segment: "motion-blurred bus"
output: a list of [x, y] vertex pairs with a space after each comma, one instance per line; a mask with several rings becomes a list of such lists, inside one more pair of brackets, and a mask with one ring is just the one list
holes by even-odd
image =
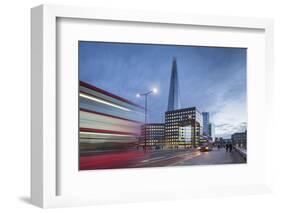
[[80, 81], [79, 94], [79, 106], [80, 110], [79, 115], [79, 123], [80, 127], [79, 142], [80, 153], [91, 152], [101, 152], [113, 150], [119, 150], [130, 149], [136, 147], [139, 140], [140, 128], [143, 123], [144, 115], [144, 109], [140, 106], [128, 100], [109, 92], [84, 82]]

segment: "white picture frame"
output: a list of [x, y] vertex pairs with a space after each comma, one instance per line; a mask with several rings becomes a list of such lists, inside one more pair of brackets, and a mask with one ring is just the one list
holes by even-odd
[[[31, 203], [44, 208], [64, 206], [87, 205], [102, 203], [127, 202], [129, 201], [136, 202], [144, 200], [159, 200], [206, 196], [261, 193], [269, 192], [271, 186], [270, 155], [268, 149], [265, 155], [266, 161], [260, 171], [265, 174], [264, 179], [259, 179], [251, 185], [247, 181], [243, 184], [234, 181], [230, 184], [219, 184], [213, 186], [206, 183], [199, 189], [185, 187], [181, 188], [171, 185], [164, 190], [151, 186], [150, 196], [127, 189], [119, 192], [117, 188], [111, 193], [106, 192], [101, 195], [92, 195], [80, 193], [76, 194], [60, 194], [58, 189], [63, 180], [59, 177], [64, 164], [59, 164], [60, 155], [62, 151], [58, 144], [57, 120], [58, 114], [57, 108], [59, 103], [57, 93], [60, 82], [57, 78], [57, 55], [58, 45], [57, 41], [58, 31], [58, 22], [59, 18], [67, 19], [112, 21], [138, 23], [152, 23], [156, 26], [160, 25], [169, 27], [178, 26], [198, 26], [202, 28], [223, 29], [228, 31], [241, 30], [255, 30], [263, 32], [264, 50], [264, 65], [261, 69], [261, 76], [266, 75], [265, 79], [259, 78], [264, 84], [260, 92], [265, 94], [265, 99], [261, 98], [263, 104], [258, 113], [264, 112], [265, 108], [270, 111], [262, 117], [266, 131], [262, 133], [266, 141], [264, 146], [268, 148], [271, 132], [269, 124], [272, 118], [271, 111], [273, 103], [271, 92], [273, 88], [273, 21], [269, 19], [206, 16], [200, 15], [174, 14], [164, 14], [148, 12], [87, 8], [82, 7], [66, 6], [43, 5], [31, 9], [31, 54], [32, 58], [31, 67], [31, 80], [32, 84], [31, 93], [32, 100], [31, 107]], [[159, 176], [166, 175], [169, 168], [164, 170], [150, 169], [144, 169], [133, 171], [140, 175], [149, 172]], [[126, 172], [110, 171], [103, 175], [113, 172], [117, 174], [117, 178], [123, 178]], [[176, 168], [177, 172], [184, 173], [184, 168]], [[204, 169], [211, 173], [212, 167], [198, 169]], [[250, 83], [250, 90], [257, 85]], [[249, 104], [254, 103], [257, 99], [253, 99]], [[96, 173], [90, 173], [92, 178]], [[75, 184], [79, 184], [73, 181], [73, 190]], [[258, 149], [255, 153], [260, 153]]]

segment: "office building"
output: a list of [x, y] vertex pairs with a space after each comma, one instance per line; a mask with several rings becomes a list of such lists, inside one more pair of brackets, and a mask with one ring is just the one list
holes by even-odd
[[209, 112], [202, 112], [203, 120], [203, 135], [207, 135], [205, 136], [209, 135]]
[[141, 128], [141, 134], [139, 146], [143, 147], [145, 146], [148, 148], [162, 148], [164, 144], [164, 133], [165, 127], [164, 123], [148, 123], [150, 124], [142, 125]]
[[208, 130], [208, 137], [209, 135], [212, 139], [213, 141], [215, 138], [215, 125], [213, 123], [209, 123]]
[[169, 95], [168, 100], [168, 107], [167, 111], [169, 111], [176, 110], [181, 108], [180, 98], [179, 85], [178, 79], [177, 64], [176, 60], [174, 57], [172, 65], [172, 69], [170, 81]]
[[240, 132], [232, 134], [231, 137], [233, 145], [240, 147], [246, 148], [247, 146], [247, 130], [244, 132]]
[[190, 107], [192, 108], [187, 108], [169, 111], [165, 112], [165, 146], [168, 148], [178, 148], [193, 147], [197, 146], [200, 142], [200, 137], [202, 133], [202, 115], [196, 107]]

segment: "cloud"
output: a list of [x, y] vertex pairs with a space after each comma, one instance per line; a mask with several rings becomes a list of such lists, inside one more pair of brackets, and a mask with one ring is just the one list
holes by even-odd
[[143, 45], [123, 44], [95, 42], [81, 42], [79, 48], [79, 61], [80, 79], [97, 86], [142, 105], [144, 104], [144, 99], [136, 99], [136, 93], [149, 91], [153, 86], [159, 87], [159, 94], [149, 97], [148, 101], [149, 113], [148, 117], [150, 122], [162, 122], [164, 114], [167, 108], [169, 85], [173, 56], [177, 58], [180, 91], [182, 106], [183, 108], [196, 106], [199, 110], [210, 112], [212, 122], [217, 126], [216, 131], [217, 134], [228, 135], [235, 131], [239, 131], [246, 128], [247, 117], [246, 112], [246, 50], [238, 48], [220, 48], [198, 47], [159, 45]]

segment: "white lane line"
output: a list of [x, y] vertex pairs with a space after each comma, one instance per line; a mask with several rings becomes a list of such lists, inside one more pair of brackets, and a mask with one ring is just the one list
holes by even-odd
[[166, 156], [163, 157], [153, 158], [153, 161], [147, 160], [145, 161], [147, 162], [142, 162], [145, 164], [141, 164], [141, 166], [145, 166], [151, 164], [152, 163], [156, 163], [160, 162], [164, 160], [169, 160], [180, 156], [164, 157]]
[[192, 159], [201, 155], [201, 153], [192, 153], [192, 154], [187, 156], [182, 160], [172, 164], [169, 165], [171, 166], [181, 165], [186, 161]]
[[146, 162], [157, 160], [162, 158], [166, 158], [162, 156], [161, 157], [157, 157], [149, 159], [142, 160], [141, 162], [145, 163]]
[[198, 152], [189, 152], [187, 153], [179, 153], [170, 157], [162, 156], [149, 159], [147, 159], [140, 161], [141, 162], [137, 165], [135, 166], [140, 166], [142, 167], [148, 165], [152, 163], [157, 163], [162, 161], [163, 160], [169, 160], [177, 157], [181, 157], [185, 156], [185, 158], [184, 159], [172, 164], [169, 164], [169, 166], [178, 165], [180, 163], [184, 162], [186, 160], [193, 159], [191, 158], [199, 156], [202, 154]]

